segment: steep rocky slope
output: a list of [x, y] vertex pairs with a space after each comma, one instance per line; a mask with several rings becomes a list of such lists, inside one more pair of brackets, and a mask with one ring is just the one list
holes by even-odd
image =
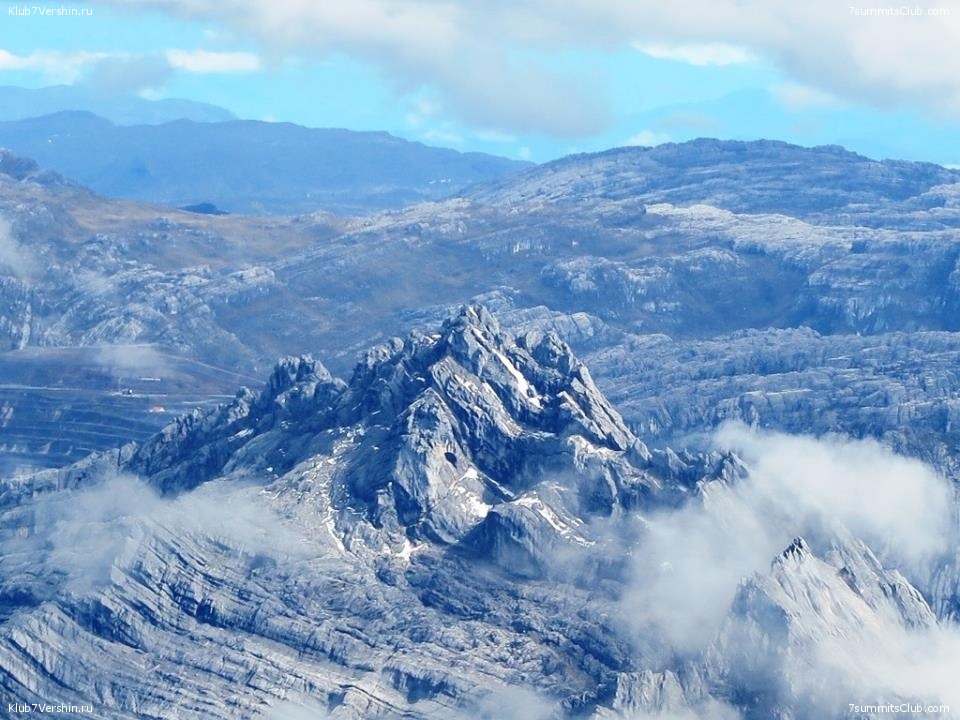
[[[806, 149], [775, 143], [696, 142], [651, 150], [629, 149], [572, 157], [466, 193], [463, 197], [349, 221], [321, 215], [274, 219], [206, 216], [106, 200], [8, 153], [0, 163], [0, 211], [10, 228], [0, 263], [0, 344], [6, 348], [150, 343], [166, 353], [261, 377], [279, 355], [314, 353], [337, 374], [347, 373], [365, 347], [400, 332], [432, 326], [463, 301], [489, 302], [525, 329], [557, 329], [589, 361], [602, 388], [614, 398], [632, 426], [653, 442], [669, 442], [670, 433], [707, 431], [728, 416], [774, 428], [832, 430], [886, 438], [897, 447], [948, 466], [952, 450], [951, 390], [956, 381], [944, 358], [953, 352], [960, 299], [956, 173], [931, 165], [872, 161], [834, 148]], [[725, 346], [752, 360], [708, 361]], [[668, 398], [655, 387], [660, 380], [672, 384]], [[675, 372], [673, 366], [687, 353], [694, 359]], [[904, 346], [917, 347], [908, 362], [902, 360]]]
[[[771, 671], [799, 678], [812, 649], [829, 637], [849, 651], [863, 638], [948, 632], [919, 591], [834, 519], [768, 511], [775, 531], [758, 546], [760, 565], [744, 565], [741, 587], [691, 642], [679, 642], [671, 624], [637, 625], [653, 606], [670, 615], [671, 603], [645, 603], [647, 589], [671, 584], [671, 563], [661, 558], [664, 527], [682, 530], [694, 544], [704, 525], [747, 512], [753, 474], [734, 454], [648, 451], [597, 388], [586, 368], [556, 335], [534, 331], [514, 337], [480, 307], [466, 307], [436, 332], [392, 340], [367, 352], [346, 383], [307, 357], [279, 363], [260, 393], [242, 389], [230, 404], [181, 417], [151, 439], [56, 472], [50, 471], [0, 484], [0, 635], [0, 685], [5, 701], [92, 704], [102, 716], [121, 718], [225, 718], [310, 716], [344, 718], [632, 717], [665, 712], [697, 713], [702, 717], [847, 717], [822, 698], [805, 706], [802, 685], [769, 683]], [[813, 544], [788, 538], [801, 529]], [[702, 578], [708, 598], [713, 579]]]

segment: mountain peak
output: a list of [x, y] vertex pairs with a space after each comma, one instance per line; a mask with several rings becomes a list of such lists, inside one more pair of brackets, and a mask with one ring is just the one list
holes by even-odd
[[797, 537], [782, 551], [775, 562], [783, 563], [788, 562], [800, 563], [812, 556], [812, 554], [808, 544], [803, 537]]
[[39, 165], [31, 159], [19, 156], [4, 148], [0, 147], [0, 173], [7, 175], [15, 180], [23, 180], [40, 170]]
[[532, 535], [572, 531], [585, 513], [610, 514], [617, 505], [632, 506], [663, 487], [648, 471], [650, 456], [596, 386], [587, 370], [559, 338], [551, 333], [511, 334], [482, 306], [466, 306], [432, 335], [416, 332], [405, 339], [395, 338], [365, 353], [348, 384], [334, 378], [312, 357], [286, 358], [278, 363], [261, 393], [242, 391], [232, 403], [205, 415], [197, 413], [180, 418], [137, 451], [128, 466], [167, 492], [178, 492], [227, 473], [281, 483], [296, 467], [329, 465], [322, 458], [337, 453], [337, 475], [328, 479], [331, 492], [322, 502], [335, 504], [351, 518], [362, 516], [386, 535], [457, 544], [487, 521], [486, 537], [503, 549], [502, 532], [515, 538], [518, 523]]
[[43, 169], [34, 159], [14, 153], [10, 150], [0, 146], [0, 175], [5, 175], [18, 182], [32, 182], [48, 186], [71, 185], [73, 184], [55, 171]]

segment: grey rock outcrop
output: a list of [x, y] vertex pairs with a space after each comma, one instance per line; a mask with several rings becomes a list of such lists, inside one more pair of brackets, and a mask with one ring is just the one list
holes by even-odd
[[89, 459], [61, 473], [49, 471], [0, 484], [0, 694], [17, 702], [92, 703], [104, 717], [255, 718], [301, 706], [342, 719], [479, 717], [512, 698], [559, 717], [622, 718], [670, 713], [707, 717], [808, 717], [827, 706], [804, 699], [805, 684], [820, 668], [815, 649], [833, 638], [861, 638], [866, 643], [935, 630], [941, 621], [906, 577], [884, 566], [863, 543], [839, 528], [818, 536], [821, 558], [801, 539], [774, 560], [769, 572], [745, 579], [718, 633], [701, 653], [677, 653], [656, 636], [635, 637], [622, 601], [633, 582], [631, 555], [642, 551], [652, 520], [705, 500], [707, 487], [736, 488], [749, 470], [732, 454], [648, 449], [636, 438], [569, 348], [550, 332], [509, 333], [484, 308], [467, 306], [433, 333], [392, 340], [369, 351], [344, 383], [311, 358], [288, 358], [278, 363], [261, 391], [241, 390], [228, 405], [181, 417], [148, 441]]

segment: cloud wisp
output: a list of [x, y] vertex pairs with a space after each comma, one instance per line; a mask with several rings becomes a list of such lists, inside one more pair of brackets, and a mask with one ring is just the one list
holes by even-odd
[[177, 72], [203, 75], [249, 73], [263, 69], [260, 56], [250, 52], [226, 52], [197, 49], [170, 48], [162, 52], [150, 53], [104, 52], [38, 50], [28, 54], [16, 54], [0, 48], [0, 71], [34, 71], [42, 74], [46, 81], [55, 84], [81, 84], [103, 94], [134, 94], [159, 90], [165, 87]]
[[836, 527], [865, 540], [884, 561], [920, 577], [949, 547], [952, 494], [946, 481], [920, 462], [896, 455], [876, 442], [823, 439], [754, 432], [739, 424], [728, 424], [716, 434], [717, 446], [738, 451], [751, 471], [745, 481], [732, 485], [713, 483], [706, 488], [700, 502], [692, 502], [680, 510], [656, 514], [647, 519], [644, 535], [634, 559], [635, 583], [628, 602], [633, 624], [638, 628], [653, 628], [674, 648], [686, 653], [699, 650], [721, 623], [742, 579], [766, 569], [772, 559], [797, 536], [828, 537]]
[[684, 44], [674, 45], [659, 43], [637, 43], [633, 44], [634, 48], [645, 54], [655, 58], [680, 62], [700, 67], [711, 66], [721, 66], [745, 63], [758, 59], [743, 47], [721, 43]]
[[324, 56], [340, 52], [378, 67], [400, 93], [428, 86], [438, 90], [450, 115], [479, 129], [509, 133], [544, 133], [559, 137], [585, 137], [603, 130], [611, 119], [607, 98], [596, 91], [596, 80], [585, 73], [554, 70], [541, 56], [542, 49], [551, 52], [554, 48], [540, 44], [535, 20], [524, 15], [528, 8], [503, 5], [478, 6], [469, 3], [393, 2], [362, 0], [345, 4], [288, 0], [267, 5], [239, 0], [213, 3], [205, 0], [177, 0], [160, 4], [152, 2], [115, 2], [127, 8], [162, 9], [186, 19], [219, 24], [238, 36], [253, 39], [275, 56]]
[[[951, 548], [953, 493], [949, 483], [924, 463], [897, 455], [875, 441], [804, 437], [753, 431], [737, 423], [723, 426], [714, 437], [718, 448], [736, 451], [744, 460], [749, 475], [734, 484], [714, 480], [706, 485], [701, 496], [681, 508], [645, 516], [632, 552], [628, 585], [619, 608], [639, 647], [657, 662], [672, 663], [677, 657], [692, 659], [719, 652], [712, 662], [729, 663], [735, 676], [746, 667], [768, 668], [770, 687], [787, 682], [781, 689], [821, 714], [841, 697], [924, 699], [933, 702], [960, 702], [953, 680], [940, 668], [960, 665], [960, 633], [952, 626], [935, 623], [913, 627], [895, 612], [868, 603], [842, 580], [834, 567], [816, 558], [794, 578], [779, 579], [786, 598], [797, 592], [797, 640], [764, 641], [749, 624], [731, 614], [734, 601], [747, 579], [768, 577], [772, 560], [799, 535], [828, 555], [843, 546], [857, 558], [858, 539], [865, 541], [887, 568], [896, 568], [922, 584]], [[800, 587], [808, 573], [820, 573], [809, 577], [811, 597]]]
[[171, 361], [154, 346], [145, 344], [139, 345], [104, 345], [97, 347], [96, 361], [118, 377], [158, 377], [167, 375], [171, 369]]
[[276, 558], [303, 558], [320, 551], [305, 542], [265, 503], [258, 487], [228, 482], [208, 483], [193, 491], [172, 499], [162, 497], [141, 479], [125, 474], [110, 474], [97, 484], [81, 489], [57, 492], [42, 496], [3, 520], [6, 536], [0, 536], [0, 576], [14, 579], [25, 573], [56, 585], [49, 591], [58, 592], [57, 588], [74, 593], [96, 592], [109, 584], [116, 569], [134, 561], [150, 538], [158, 535], [193, 536], [201, 543], [212, 542], [241, 554], [262, 554]]
[[169, 49], [165, 54], [170, 67], [174, 69], [196, 74], [213, 74], [254, 72], [260, 70], [262, 66], [260, 57], [254, 53], [246, 52], [220, 52], [200, 50]]
[[100, 61], [110, 57], [108, 53], [80, 51], [67, 52], [40, 50], [25, 54], [14, 53], [0, 48], [0, 71], [19, 71], [23, 70], [36, 71], [42, 74], [48, 82], [71, 84], [75, 82], [82, 76], [86, 69]]
[[10, 222], [0, 215], [0, 274], [5, 270], [21, 280], [29, 280], [38, 270], [37, 262], [15, 237]]

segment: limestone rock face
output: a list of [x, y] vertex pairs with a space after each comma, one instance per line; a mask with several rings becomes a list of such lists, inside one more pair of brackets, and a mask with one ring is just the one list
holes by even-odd
[[[246, 717], [298, 692], [317, 699], [337, 717], [378, 717], [408, 711], [428, 715], [479, 702], [490, 689], [485, 673], [504, 683], [535, 675], [558, 687], [570, 681], [587, 692], [597, 678], [627, 662], [625, 649], [607, 620], [583, 606], [584, 588], [556, 594], [544, 580], [556, 568], [550, 553], [574, 552], [591, 544], [589, 524], [658, 502], [675, 502], [685, 491], [655, 472], [651, 454], [626, 426], [568, 347], [552, 334], [511, 335], [482, 307], [468, 306], [432, 334], [391, 341], [367, 352], [346, 384], [309, 357], [282, 360], [259, 392], [241, 389], [232, 401], [210, 412], [196, 411], [177, 419], [147, 442], [96, 458], [56, 476], [51, 471], [12, 482], [3, 492], [12, 501], [4, 518], [3, 602], [5, 623], [4, 691], [23, 698], [90, 699], [116, 717], [163, 715], [175, 707], [183, 717]], [[70, 567], [71, 552], [94, 552], [92, 559]], [[163, 678], [184, 676], [178, 687]], [[30, 582], [16, 575], [30, 567]], [[50, 536], [64, 528], [65, 542]]]
[[[570, 157], [430, 202], [363, 217], [216, 217], [104, 199], [24, 159], [0, 150], [0, 695], [0, 702], [89, 702], [105, 718], [394, 718], [524, 717], [842, 718], [851, 699], [941, 700], [933, 681], [960, 661], [951, 649], [960, 610], [960, 527], [955, 516], [942, 554], [920, 569], [903, 563], [871, 533], [870, 546], [842, 525], [777, 511], [775, 541], [732, 544], [703, 530], [752, 527], [732, 501], [752, 480], [750, 462], [710, 445], [715, 428], [732, 419], [762, 430], [871, 439], [928, 463], [950, 480], [960, 477], [960, 252], [960, 172], [926, 164], [871, 160], [837, 149], [702, 140]], [[685, 614], [697, 642], [673, 643], [662, 618]], [[735, 565], [729, 594], [718, 593], [714, 579]], [[126, 355], [147, 350], [156, 372]], [[748, 569], [731, 562], [761, 547]]]
[[[715, 629], [705, 624], [700, 649], [673, 647], [664, 632], [637, 634], [632, 616], [650, 610], [631, 603], [632, 594], [673, 571], [666, 561], [638, 573], [635, 557], [654, 548], [660, 522], [709, 505], [722, 515], [751, 469], [733, 453], [647, 448], [631, 431], [573, 352], [544, 322], [512, 334], [481, 306], [465, 306], [433, 331], [387, 341], [365, 353], [348, 381], [339, 380], [309, 356], [280, 360], [259, 391], [242, 388], [226, 405], [181, 416], [145, 442], [96, 455], [61, 471], [50, 470], [0, 482], [0, 691], [5, 701], [93, 704], [103, 718], [274, 718], [297, 712], [348, 719], [493, 717], [508, 704], [559, 717], [839, 718], [837, 697], [865, 686], [854, 670], [882, 648], [902, 662], [923, 637], [937, 637], [955, 604], [954, 566], [947, 557], [924, 590], [937, 589], [933, 602], [841, 525], [825, 527], [809, 539], [797, 538], [765, 570], [744, 577]], [[824, 673], [837, 678], [827, 696], [814, 684]], [[841, 652], [838, 666], [824, 660], [824, 647]], [[685, 578], [694, 594], [711, 578]], [[683, 552], [689, 533], [679, 533], [674, 544]]]

